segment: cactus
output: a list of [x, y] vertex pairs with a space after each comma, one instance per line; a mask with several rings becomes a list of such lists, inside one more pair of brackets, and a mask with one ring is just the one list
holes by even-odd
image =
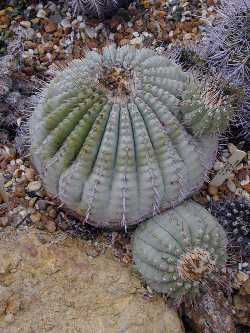
[[207, 80], [212, 78], [215, 82], [219, 79], [218, 91], [229, 94], [233, 100], [235, 107], [238, 111], [235, 116], [232, 128], [234, 133], [236, 133], [239, 139], [243, 138], [249, 142], [250, 130], [250, 88], [249, 90], [250, 82], [250, 2], [246, 0], [222, 0], [217, 10], [218, 14], [213, 25], [206, 26], [200, 42], [196, 45], [190, 45], [186, 47], [177, 48], [177, 51], [175, 55], [183, 66], [192, 70], [200, 75]]
[[218, 16], [215, 22], [214, 26], [207, 27], [207, 31], [202, 38], [201, 47], [199, 48], [200, 54], [203, 59], [207, 60], [210, 66], [216, 68], [222, 75], [225, 78], [236, 84], [243, 84], [244, 81], [246, 85], [250, 83], [250, 2], [246, 0], [222, 0], [219, 8], [218, 9]]
[[[220, 106], [208, 107], [206, 103], [202, 104], [202, 97], [191, 75], [185, 73], [176, 65], [166, 57], [160, 56], [150, 49], [137, 49], [132, 46], [117, 47], [111, 46], [103, 49], [103, 53], [89, 52], [83, 60], [75, 60], [65, 69], [57, 72], [53, 80], [44, 88], [29, 122], [33, 161], [50, 193], [59, 197], [68, 207], [85, 216], [87, 221], [97, 226], [118, 227], [135, 224], [152, 215], [179, 203], [201, 186], [207, 171], [212, 165], [217, 148], [217, 137], [213, 134], [217, 127]], [[206, 116], [206, 112], [211, 114], [210, 123], [206, 122], [202, 132], [197, 126]], [[185, 116], [186, 108], [189, 114], [196, 116], [196, 122], [186, 122]], [[184, 99], [195, 89], [196, 93], [192, 96], [193, 110], [189, 100]]]
[[[237, 199], [212, 203], [210, 207], [211, 214], [214, 215], [219, 222], [224, 228], [229, 238], [231, 247], [235, 253], [239, 255], [241, 261], [244, 262], [244, 261], [249, 262], [250, 252], [250, 202], [246, 199], [240, 198], [242, 199]], [[247, 266], [247, 270], [249, 271], [250, 267]]]
[[123, 7], [127, 7], [131, 1], [127, 0], [71, 0], [70, 2], [74, 8], [75, 12], [82, 12], [92, 17], [95, 17], [104, 18], [109, 16], [116, 12], [119, 8]]
[[212, 215], [208, 211], [198, 204], [190, 200], [185, 202], [179, 206], [149, 220], [138, 227], [135, 232], [132, 245], [134, 261], [137, 269], [150, 287], [158, 292], [165, 293], [173, 300], [177, 302], [184, 297], [192, 299], [199, 295], [208, 286], [210, 282], [215, 282], [218, 276], [225, 264], [226, 258], [226, 235], [223, 229]]

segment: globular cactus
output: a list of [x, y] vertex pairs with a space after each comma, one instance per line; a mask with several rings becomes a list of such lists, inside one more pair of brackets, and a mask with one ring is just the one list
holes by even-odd
[[137, 269], [150, 287], [156, 291], [161, 293], [165, 293], [177, 303], [184, 297], [191, 299], [196, 296], [209, 285], [210, 281], [214, 283], [225, 264], [226, 258], [226, 246], [227, 244], [226, 235], [223, 229], [212, 215], [208, 211], [198, 204], [192, 201], [187, 201], [179, 206], [149, 220], [140, 225], [135, 232], [132, 245], [134, 261]]
[[96, 17], [103, 18], [108, 17], [115, 13], [119, 8], [124, 7], [128, 7], [128, 6], [131, 1], [129, 0], [71, 0], [70, 2], [76, 12], [82, 12], [92, 17]]
[[[249, 262], [250, 254], [250, 202], [246, 199], [231, 199], [226, 201], [216, 202], [210, 205], [211, 214], [215, 216], [219, 222], [224, 228], [230, 240], [231, 247], [233, 251], [239, 255], [241, 261]], [[248, 271], [250, 270], [250, 267], [247, 267]]]
[[[29, 122], [33, 161], [49, 192], [59, 197], [70, 208], [85, 216], [88, 221], [96, 226], [118, 227], [135, 224], [152, 215], [175, 205], [184, 200], [201, 186], [207, 171], [213, 162], [217, 147], [217, 140], [214, 134], [221, 106], [213, 103], [213, 107], [202, 101], [203, 94], [197, 93], [201, 90], [190, 75], [184, 72], [168, 58], [158, 55], [151, 49], [137, 49], [132, 46], [117, 47], [111, 46], [103, 49], [103, 53], [89, 52], [83, 60], [75, 60], [65, 69], [57, 72], [54, 79], [44, 88]], [[205, 122], [201, 132], [196, 123], [202, 124], [203, 118], [209, 118], [211, 122]], [[187, 114], [197, 116], [196, 122], [185, 119]], [[195, 91], [190, 104], [190, 90]]]

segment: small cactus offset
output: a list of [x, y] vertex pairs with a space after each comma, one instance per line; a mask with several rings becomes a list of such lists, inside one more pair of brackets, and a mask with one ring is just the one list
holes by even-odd
[[196, 296], [209, 285], [209, 281], [215, 283], [219, 273], [224, 266], [226, 259], [226, 246], [227, 244], [226, 235], [223, 229], [212, 215], [208, 211], [198, 204], [192, 201], [187, 201], [179, 206], [149, 220], [138, 227], [135, 232], [133, 240], [133, 255], [136, 267], [150, 287], [158, 292], [165, 293], [176, 302], [185, 297], [193, 299]]
[[92, 17], [96, 17], [103, 18], [110, 16], [116, 12], [119, 8], [123, 7], [127, 7], [131, 1], [127, 0], [71, 0], [70, 2], [76, 12], [82, 12]]
[[[151, 49], [137, 49], [132, 46], [117, 47], [111, 46], [103, 49], [103, 53], [89, 52], [83, 60], [75, 60], [65, 69], [57, 72], [54, 79], [44, 88], [29, 122], [33, 161], [50, 193], [57, 196], [72, 209], [85, 216], [88, 221], [96, 226], [119, 227], [138, 223], [144, 219], [179, 203], [201, 186], [207, 171], [213, 162], [217, 147], [214, 122], [218, 123], [217, 117], [211, 117], [205, 128], [196, 130], [197, 125], [195, 121], [186, 122], [185, 116], [186, 104], [191, 115], [200, 114], [196, 122], [201, 122], [207, 111], [212, 112], [204, 101], [192, 76], [184, 72], [168, 58], [158, 55]], [[192, 100], [193, 104], [185, 99], [196, 86], [196, 93]], [[220, 107], [214, 104], [213, 109], [216, 115]]]

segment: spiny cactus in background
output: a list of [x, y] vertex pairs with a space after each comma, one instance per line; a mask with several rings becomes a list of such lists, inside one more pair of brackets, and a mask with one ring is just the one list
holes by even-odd
[[222, 75], [225, 78], [236, 84], [250, 84], [250, 2], [247, 0], [222, 0], [218, 12], [218, 16], [215, 22], [215, 25], [207, 28], [207, 32], [203, 36], [200, 49], [200, 54], [202, 58], [208, 61], [209, 65], [217, 69]]
[[192, 201], [187, 201], [179, 206], [149, 220], [142, 224], [137, 228], [133, 237], [132, 247], [135, 264], [137, 269], [150, 287], [156, 291], [162, 293], [166, 293], [174, 302], [179, 303], [184, 297], [192, 299], [211, 285], [215, 285], [226, 260], [226, 248], [227, 242], [226, 235], [223, 229], [212, 215], [208, 211], [198, 204]]
[[187, 68], [191, 67], [194, 71], [207, 79], [208, 75], [216, 81], [219, 80], [217, 85], [219, 90], [230, 95], [234, 99], [234, 103], [239, 111], [236, 115], [233, 127], [240, 128], [240, 137], [246, 138], [250, 139], [250, 67], [250, 2], [247, 0], [222, 0], [217, 10], [217, 16], [212, 26], [206, 26], [200, 42], [196, 45], [192, 45], [180, 49], [178, 55], [179, 61]]
[[213, 162], [217, 147], [217, 140], [214, 134], [224, 115], [224, 107], [212, 101], [210, 106], [209, 99], [203, 100], [204, 91], [194, 81], [192, 76], [184, 72], [168, 58], [158, 55], [151, 49], [137, 49], [132, 46], [117, 48], [113, 45], [103, 49], [103, 53], [89, 52], [83, 60], [75, 60], [65, 69], [57, 72], [54, 79], [44, 88], [29, 122], [32, 152], [34, 164], [39, 172], [49, 192], [57, 196], [71, 208], [86, 217], [89, 222], [97, 226], [118, 227], [135, 224], [156, 213], [179, 203], [201, 186], [207, 171]]
[[[236, 200], [231, 200], [219, 202], [214, 202], [210, 207], [211, 214], [215, 216], [219, 222], [224, 228], [226, 231], [231, 244], [231, 248], [239, 255], [242, 262], [248, 263], [250, 258], [250, 202], [245, 199], [234, 199]], [[250, 271], [249, 263], [246, 267], [241, 268]]]
[[128, 7], [128, 6], [131, 1], [129, 0], [71, 0], [70, 2], [76, 12], [81, 12], [88, 15], [92, 17], [96, 17], [103, 18], [110, 16], [116, 12], [119, 8], [124, 7]]

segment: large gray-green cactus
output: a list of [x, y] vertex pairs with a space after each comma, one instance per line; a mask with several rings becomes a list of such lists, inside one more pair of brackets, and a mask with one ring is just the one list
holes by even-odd
[[213, 216], [201, 206], [192, 201], [187, 201], [179, 206], [149, 220], [138, 227], [135, 232], [133, 242], [133, 255], [137, 270], [141, 273], [146, 282], [156, 291], [167, 294], [176, 301], [180, 299], [184, 296], [193, 298], [203, 289], [208, 287], [210, 282], [215, 282], [218, 278], [217, 273], [220, 273], [225, 264], [226, 258], [226, 246], [227, 244], [226, 235], [223, 229]]
[[[103, 53], [89, 52], [83, 60], [75, 60], [65, 69], [56, 73], [55, 77], [44, 89], [30, 120], [31, 146], [34, 164], [38, 170], [49, 192], [57, 196], [71, 208], [86, 217], [88, 221], [96, 226], [118, 227], [135, 224], [152, 215], [179, 203], [201, 186], [207, 171], [213, 162], [217, 146], [214, 130], [221, 107], [213, 104], [213, 110], [209, 107], [207, 101], [203, 103], [201, 90], [190, 75], [184, 72], [167, 58], [156, 54], [150, 49], [137, 49], [132, 46], [120, 47], [111, 46], [103, 49]], [[195, 88], [193, 109], [205, 118], [214, 110], [216, 116], [205, 122], [206, 126], [196, 133], [197, 123], [190, 122], [187, 126], [184, 115], [190, 95]], [[187, 113], [193, 108], [190, 104]]]

